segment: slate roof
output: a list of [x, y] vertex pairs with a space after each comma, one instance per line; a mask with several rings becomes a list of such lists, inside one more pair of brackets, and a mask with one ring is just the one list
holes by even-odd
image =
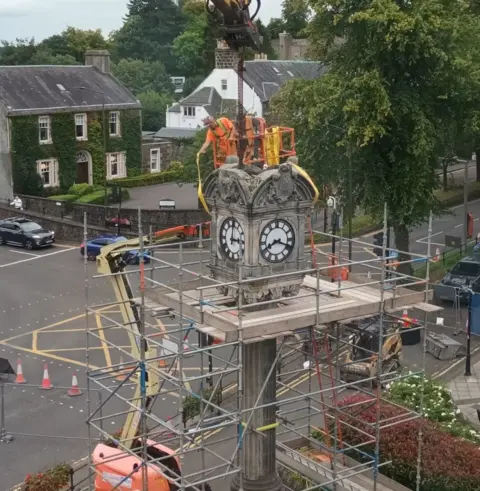
[[179, 113], [181, 112], [181, 108], [179, 103], [175, 103], [170, 107], [168, 108], [168, 112], [175, 113]]
[[164, 127], [158, 131], [155, 135], [156, 139], [157, 138], [179, 139], [184, 138], [194, 138], [198, 130], [189, 128], [176, 128]]
[[141, 108], [141, 104], [131, 92], [127, 89], [111, 74], [104, 74], [92, 66], [0, 66], [0, 100], [7, 108], [8, 112], [12, 115], [49, 113], [71, 109], [72, 111], [97, 109], [104, 102], [107, 109], [130, 109]]
[[282, 86], [292, 79], [304, 79], [311, 80], [323, 76], [326, 70], [325, 66], [319, 62], [299, 60], [297, 61], [257, 60], [245, 62], [244, 80], [255, 92], [263, 102], [268, 102]]

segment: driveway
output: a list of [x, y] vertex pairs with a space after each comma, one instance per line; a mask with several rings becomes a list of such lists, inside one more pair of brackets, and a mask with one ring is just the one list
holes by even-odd
[[174, 183], [161, 184], [149, 186], [134, 188], [129, 189], [130, 199], [123, 202], [122, 206], [126, 208], [158, 209], [158, 204], [160, 199], [173, 199], [176, 203], [176, 209], [183, 210], [191, 210], [198, 209], [198, 201], [196, 184], [192, 183], [185, 183], [181, 185]]

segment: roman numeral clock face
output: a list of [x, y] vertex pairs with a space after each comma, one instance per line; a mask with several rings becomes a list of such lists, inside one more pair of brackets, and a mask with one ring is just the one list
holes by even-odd
[[220, 247], [224, 255], [229, 259], [233, 261], [238, 261], [240, 257], [244, 253], [245, 239], [244, 232], [241, 226], [237, 220], [233, 218], [228, 218], [222, 224], [220, 230]]
[[287, 259], [292, 252], [295, 244], [295, 236], [293, 228], [287, 221], [280, 219], [272, 221], [265, 226], [261, 233], [260, 240], [260, 253], [265, 260], [272, 263], [278, 263]]

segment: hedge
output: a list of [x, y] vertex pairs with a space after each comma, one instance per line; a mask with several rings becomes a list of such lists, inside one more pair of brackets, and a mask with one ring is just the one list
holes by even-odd
[[[441, 426], [426, 419], [423, 423], [423, 435], [421, 479], [420, 491], [478, 491], [480, 487], [480, 448], [471, 442], [454, 436], [442, 430]], [[420, 420], [416, 419], [380, 428], [380, 462], [392, 462], [382, 467], [382, 473], [410, 489], [416, 489], [418, 435]], [[343, 441], [351, 445], [362, 445], [361, 451], [374, 456], [375, 446], [373, 442], [375, 437], [376, 399], [365, 395], [354, 395], [346, 398], [338, 404], [342, 407], [339, 424]], [[407, 415], [407, 411], [395, 405], [382, 401], [380, 408], [381, 420], [400, 418], [402, 414]], [[359, 459], [358, 454], [351, 453], [351, 457]]]
[[148, 186], [157, 184], [161, 184], [171, 182], [175, 182], [181, 178], [181, 173], [177, 170], [166, 170], [166, 171], [150, 174], [145, 174], [130, 178], [124, 178], [118, 179], [111, 181], [117, 183], [124, 188], [131, 188], [135, 187]]
[[72, 194], [64, 194], [62, 195], [57, 195], [49, 196], [48, 199], [55, 201], [63, 201], [72, 202], [76, 201], [79, 197], [78, 195]]

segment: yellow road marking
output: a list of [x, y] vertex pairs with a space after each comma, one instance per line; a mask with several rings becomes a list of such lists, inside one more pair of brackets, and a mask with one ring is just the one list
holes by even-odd
[[105, 358], [107, 366], [110, 367], [112, 366], [112, 361], [109, 349], [109, 347], [106, 341], [106, 338], [102, 322], [100, 317], [97, 313], [95, 316], [96, 318], [96, 322], [98, 330], [98, 334], [103, 348]]
[[[81, 347], [79, 348], [69, 348], [55, 349], [41, 350], [42, 353], [69, 352], [82, 351], [86, 351], [86, 347]], [[98, 347], [89, 347], [89, 350], [102, 350], [104, 349], [103, 345]], [[130, 348], [130, 346], [121, 346], [118, 348], [125, 349]]]
[[309, 379], [314, 374], [311, 372], [309, 372], [298, 379], [291, 383], [286, 385], [287, 386], [281, 389], [281, 390], [277, 392], [277, 397], [283, 395], [292, 389]]
[[32, 335], [32, 350], [37, 351], [37, 350], [38, 332], [33, 332]]
[[363, 250], [371, 255], [376, 258], [377, 258], [377, 255], [372, 252], [374, 251], [372, 251], [366, 247], [364, 247]]

